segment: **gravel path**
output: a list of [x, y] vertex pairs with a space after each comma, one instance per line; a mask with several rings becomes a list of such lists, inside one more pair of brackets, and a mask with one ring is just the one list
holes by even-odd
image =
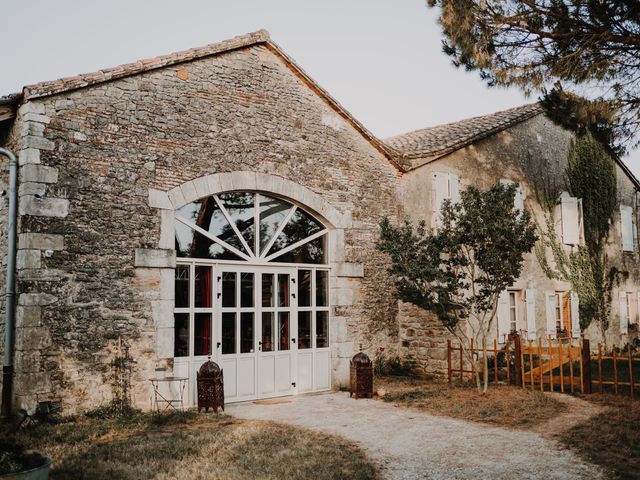
[[551, 439], [545, 439], [539, 433], [510, 430], [486, 426], [454, 419], [439, 417], [377, 401], [365, 399], [352, 400], [347, 393], [334, 392], [325, 394], [296, 396], [272, 401], [242, 403], [227, 406], [227, 413], [240, 418], [271, 420], [287, 423], [344, 437], [358, 443], [379, 464], [385, 478], [394, 480], [415, 479], [586, 479], [600, 479], [605, 477], [597, 467], [586, 463]]

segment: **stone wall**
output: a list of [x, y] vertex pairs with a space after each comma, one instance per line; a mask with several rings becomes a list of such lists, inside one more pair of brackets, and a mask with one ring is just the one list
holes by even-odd
[[[120, 340], [129, 344], [135, 361], [133, 397], [138, 406], [148, 407], [150, 391], [147, 380], [156, 364], [157, 303], [173, 289], [161, 284], [173, 254], [161, 241], [163, 210], [149, 205], [149, 191], [168, 192], [192, 180], [226, 172], [255, 172], [283, 178], [312, 191], [347, 218], [347, 227], [334, 234], [341, 246], [331, 280], [333, 307], [332, 321], [334, 384], [346, 382], [349, 358], [360, 341], [371, 350], [381, 342], [396, 345], [395, 305], [381, 255], [373, 248], [381, 216], [398, 214], [398, 171], [350, 123], [294, 73], [284, 61], [263, 46], [255, 46], [32, 101], [21, 107], [13, 132], [26, 132], [20, 143], [21, 175], [17, 351], [18, 371], [16, 386], [17, 403], [31, 408], [36, 400], [61, 399], [66, 412], [86, 409], [111, 399], [111, 364]], [[169, 263], [155, 266], [136, 261], [136, 255], [165, 248]], [[163, 316], [172, 310], [170, 299]]]

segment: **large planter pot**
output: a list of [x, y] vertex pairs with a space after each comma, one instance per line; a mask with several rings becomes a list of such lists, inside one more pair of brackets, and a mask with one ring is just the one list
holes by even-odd
[[1, 475], [0, 476], [0, 480], [48, 480], [49, 476], [49, 471], [52, 459], [43, 455], [44, 462], [42, 465], [25, 471]]

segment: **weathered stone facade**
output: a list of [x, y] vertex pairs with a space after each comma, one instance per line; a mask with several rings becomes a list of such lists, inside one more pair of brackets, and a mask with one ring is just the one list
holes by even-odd
[[[261, 42], [224, 53], [77, 90], [34, 99], [21, 105], [12, 130], [12, 144], [20, 153], [20, 208], [15, 393], [18, 405], [33, 407], [35, 401], [60, 398], [66, 411], [86, 408], [109, 400], [112, 394], [109, 379], [113, 350], [120, 338], [126, 340], [136, 361], [133, 396], [138, 406], [149, 407], [148, 381], [159, 359], [167, 357], [172, 345], [156, 345], [157, 329], [173, 328], [173, 234], [167, 212], [197, 197], [203, 178], [221, 181], [220, 191], [246, 188], [278, 194], [302, 202], [332, 226], [330, 251], [334, 385], [345, 384], [355, 338], [366, 345], [394, 344], [395, 306], [380, 254], [373, 249], [379, 221], [384, 215], [396, 216], [398, 169], [320, 92], [313, 90], [286, 60]], [[339, 223], [308, 196], [306, 190], [315, 193], [339, 218]], [[286, 180], [300, 191], [287, 190], [272, 179]], [[224, 172], [244, 172], [225, 177]], [[233, 184], [243, 177], [245, 185]]]
[[[113, 361], [124, 341], [133, 360], [132, 398], [139, 407], [149, 408], [150, 378], [156, 366], [173, 366], [174, 250], [174, 211], [192, 200], [227, 191], [257, 191], [281, 197], [314, 213], [329, 229], [331, 376], [334, 388], [347, 383], [349, 360], [360, 344], [372, 357], [381, 346], [390, 354], [411, 355], [419, 372], [441, 374], [446, 367], [446, 331], [435, 319], [415, 307], [394, 301], [392, 281], [386, 273], [386, 258], [374, 248], [381, 218], [430, 220], [431, 173], [435, 170], [458, 172], [463, 183], [486, 187], [503, 178], [520, 182], [526, 192], [526, 206], [539, 220], [541, 213], [530, 180], [542, 174], [560, 180], [573, 136], [539, 114], [434, 160], [400, 168], [395, 151], [372, 136], [287, 57], [263, 32], [224, 43], [74, 78], [27, 87], [5, 145], [19, 153], [20, 168], [15, 363], [15, 405], [32, 409], [39, 400], [61, 400], [66, 413], [90, 408], [113, 398]], [[549, 284], [533, 256], [528, 256], [520, 287], [534, 285], [542, 291]], [[639, 283], [637, 251], [620, 259], [630, 272], [629, 288]], [[633, 181], [619, 170], [620, 197], [632, 202], [635, 194]], [[6, 205], [4, 201], [0, 251], [6, 259]], [[6, 188], [6, 169], [1, 170], [0, 188]], [[612, 233], [610, 251], [614, 252], [619, 239]]]
[[[519, 183], [524, 192], [524, 205], [538, 225], [545, 225], [545, 210], [539, 200], [543, 188], [556, 187], [560, 190], [566, 190], [565, 175], [570, 150], [575, 140], [574, 135], [555, 124], [543, 114], [539, 114], [464, 147], [455, 150], [436, 159], [420, 158], [411, 159], [413, 164], [403, 178], [402, 201], [408, 215], [415, 221], [424, 220], [429, 226], [432, 215], [432, 177], [434, 172], [450, 172], [459, 175], [461, 188], [472, 184], [485, 190], [502, 179]], [[414, 355], [422, 371], [439, 373], [446, 372], [446, 335], [431, 336], [435, 333], [446, 333], [434, 316], [413, 308], [401, 308], [399, 316], [399, 331], [404, 353]], [[634, 252], [623, 252], [621, 247], [620, 216], [616, 212], [614, 224], [607, 243], [607, 252], [612, 264], [630, 275], [613, 291], [612, 316], [608, 333], [608, 344], [624, 345], [634, 338], [635, 332], [624, 335], [620, 334], [618, 291], [638, 292], [640, 285], [640, 266], [637, 243]], [[534, 252], [526, 255], [522, 275], [513, 287], [518, 290], [535, 289], [536, 335], [543, 338], [547, 337], [544, 299], [541, 293], [548, 290], [572, 290], [569, 283], [548, 279], [541, 268]], [[618, 165], [616, 169], [619, 203], [632, 206], [637, 213], [637, 186], [625, 171]], [[593, 323], [584, 334], [596, 345], [601, 339], [597, 326]], [[629, 322], [638, 322], [637, 317]]]

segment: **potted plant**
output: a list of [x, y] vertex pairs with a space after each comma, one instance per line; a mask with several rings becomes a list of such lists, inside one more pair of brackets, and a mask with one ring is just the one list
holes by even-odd
[[47, 480], [49, 476], [49, 469], [52, 460], [48, 457], [37, 452], [26, 450], [11, 437], [0, 438], [0, 480]]

